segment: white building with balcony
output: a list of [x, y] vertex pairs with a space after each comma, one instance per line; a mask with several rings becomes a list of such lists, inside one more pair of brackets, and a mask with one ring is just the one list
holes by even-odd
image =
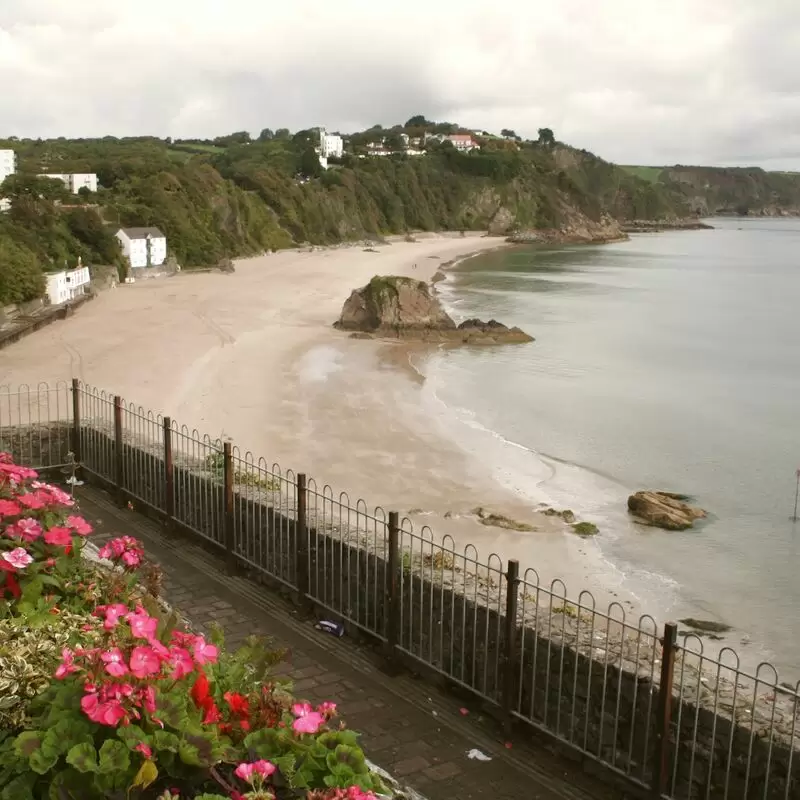
[[90, 281], [89, 268], [79, 264], [78, 268], [71, 270], [63, 270], [59, 272], [46, 274], [46, 294], [51, 305], [60, 305], [75, 299], [85, 293]]
[[116, 237], [120, 243], [124, 254], [129, 261], [131, 268], [136, 269], [163, 265], [167, 258], [167, 241], [165, 236], [157, 227], [137, 227], [133, 228], [122, 228], [117, 232]]

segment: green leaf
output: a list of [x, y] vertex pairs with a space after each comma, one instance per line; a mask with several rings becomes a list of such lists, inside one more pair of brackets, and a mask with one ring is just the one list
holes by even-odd
[[30, 756], [29, 763], [31, 769], [38, 774], [43, 775], [50, 771], [56, 764], [59, 758], [59, 753], [51, 751], [46, 753], [43, 749], [39, 749]]
[[197, 747], [196, 746], [185, 741], [181, 741], [178, 750], [179, 756], [182, 762], [190, 766], [200, 767], [204, 765]]
[[17, 777], [4, 787], [0, 795], [0, 800], [20, 800], [20, 798], [29, 798], [33, 797], [33, 790], [36, 780], [36, 775], [28, 773]]
[[132, 788], [137, 787], [145, 789], [157, 779], [158, 775], [158, 769], [152, 760], [147, 759], [143, 762], [132, 783]]
[[117, 730], [117, 735], [119, 739], [125, 743], [128, 748], [132, 751], [141, 743], [150, 744], [150, 739], [142, 728], [136, 725], [129, 725], [127, 726], [120, 726]]
[[117, 740], [113, 740], [109, 739], [104, 742], [99, 751], [99, 763], [98, 772], [105, 774], [119, 773], [127, 770], [130, 766], [130, 757], [128, 749], [125, 744]]
[[189, 720], [187, 708], [187, 700], [184, 695], [174, 692], [159, 697], [158, 706], [158, 718], [171, 728], [178, 730], [183, 730], [188, 724]]
[[14, 749], [17, 755], [23, 757], [28, 758], [40, 748], [45, 734], [40, 731], [26, 731], [18, 736], [14, 743]]
[[276, 729], [264, 728], [250, 734], [243, 740], [246, 747], [254, 752], [259, 758], [273, 761], [277, 758], [284, 754], [287, 748], [284, 735]]
[[98, 771], [97, 753], [93, 744], [89, 743], [83, 743], [73, 746], [68, 752], [66, 758], [67, 763], [71, 765], [77, 770], [82, 773]]
[[157, 751], [169, 751], [177, 754], [180, 742], [179, 737], [169, 731], [157, 730], [153, 735], [153, 745]]

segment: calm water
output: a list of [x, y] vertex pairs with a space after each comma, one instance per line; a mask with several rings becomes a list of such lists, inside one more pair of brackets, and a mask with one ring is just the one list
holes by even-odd
[[[538, 339], [533, 345], [492, 350], [460, 350], [436, 354], [426, 366], [432, 393], [451, 410], [454, 423], [483, 460], [491, 460], [499, 478], [532, 500], [573, 508], [602, 528], [597, 543], [606, 559], [625, 574], [625, 587], [639, 597], [646, 610], [675, 618], [689, 614], [717, 619], [736, 626], [735, 646], [756, 653], [763, 645], [785, 675], [800, 673], [800, 525], [790, 522], [795, 494], [795, 471], [800, 465], [800, 220], [713, 220], [716, 230], [636, 236], [631, 242], [597, 247], [528, 248], [495, 252], [471, 260], [443, 286], [443, 299], [456, 317], [481, 316], [519, 325]], [[698, 530], [672, 533], [631, 525], [624, 510], [628, 492], [644, 487], [687, 492], [714, 516]]]

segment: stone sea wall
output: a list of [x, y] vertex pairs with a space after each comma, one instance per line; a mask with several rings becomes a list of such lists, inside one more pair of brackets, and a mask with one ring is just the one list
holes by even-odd
[[[233, 460], [233, 514], [226, 519], [222, 469], [216, 449], [202, 456], [174, 455], [172, 527], [202, 541], [255, 578], [293, 594], [307, 574], [308, 598], [323, 617], [343, 621], [351, 634], [359, 633], [377, 640], [392, 659], [458, 691], [480, 696], [487, 710], [532, 726], [558, 748], [591, 762], [600, 762], [644, 784], [650, 784], [656, 754], [661, 651], [655, 627], [600, 614], [552, 594], [549, 588], [521, 583], [514, 627], [506, 621], [507, 584], [500, 564], [485, 568], [404, 527], [400, 532], [395, 575], [391, 575], [383, 517], [372, 517], [365, 508], [347, 509], [331, 493], [311, 487], [308, 497], [307, 533], [298, 529], [293, 478], [261, 471], [249, 463]], [[701, 660], [690, 641], [676, 652], [665, 793], [674, 798], [791, 798], [800, 796], [800, 707], [795, 686], [756, 683], [739, 671], [722, 669], [715, 660]], [[164, 444], [125, 440], [118, 459], [113, 435], [101, 428], [81, 430], [80, 449], [85, 478], [114, 490], [119, 468], [124, 480], [120, 498], [163, 519], [167, 507]], [[0, 431], [0, 445], [36, 465], [61, 464], [71, 446], [69, 425]]]

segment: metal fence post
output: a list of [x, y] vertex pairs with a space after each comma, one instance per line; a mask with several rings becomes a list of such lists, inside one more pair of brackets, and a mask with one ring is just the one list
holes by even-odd
[[394, 659], [400, 640], [402, 613], [400, 591], [400, 541], [399, 512], [390, 510], [388, 517], [388, 554], [386, 567], [387, 573], [385, 584], [385, 593], [387, 628], [387, 641], [386, 654], [389, 659]]
[[310, 546], [307, 513], [307, 476], [303, 473], [298, 473], [296, 483], [297, 501], [295, 527], [296, 532], [295, 555], [295, 571], [300, 603], [304, 605], [310, 593]]
[[81, 444], [80, 437], [81, 429], [80, 388], [78, 378], [72, 378], [72, 417], [71, 450], [73, 454], [73, 459], [76, 464], [80, 464], [81, 460]]
[[175, 518], [174, 467], [172, 441], [172, 423], [171, 418], [167, 416], [163, 420], [164, 463], [165, 477], [164, 485], [165, 499], [165, 512], [169, 523]]
[[114, 465], [115, 485], [120, 503], [124, 498], [124, 470], [123, 447], [122, 399], [118, 395], [114, 395], [113, 400], [114, 424]]
[[673, 700], [673, 687], [675, 656], [677, 648], [677, 626], [674, 622], [665, 624], [662, 645], [662, 657], [659, 690], [657, 700], [657, 726], [653, 770], [651, 788], [654, 797], [662, 797], [666, 792], [670, 766], [670, 729]]
[[504, 650], [502, 684], [502, 704], [504, 723], [505, 734], [510, 736], [513, 718], [512, 714], [515, 708], [515, 699], [518, 669], [516, 639], [517, 641], [517, 625], [519, 586], [519, 564], [517, 560], [512, 559], [508, 561], [506, 575], [507, 589], [505, 611]]
[[225, 441], [223, 445], [223, 489], [224, 493], [223, 502], [224, 543], [226, 551], [229, 569], [234, 569], [236, 561], [234, 519], [234, 475], [232, 451], [232, 443]]

